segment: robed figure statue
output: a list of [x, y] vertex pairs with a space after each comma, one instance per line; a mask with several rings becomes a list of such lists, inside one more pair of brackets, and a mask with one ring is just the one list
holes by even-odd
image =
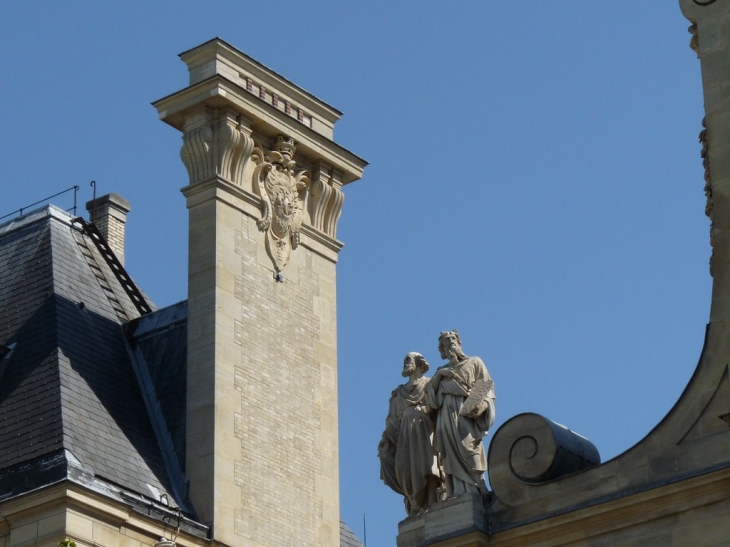
[[439, 339], [439, 353], [449, 362], [438, 369], [431, 380], [427, 389], [427, 403], [437, 413], [434, 446], [439, 457], [445, 477], [447, 499], [471, 492], [487, 493], [483, 475], [487, 468], [487, 460], [482, 440], [495, 420], [494, 385], [486, 367], [480, 358], [466, 356], [462, 350], [461, 341], [457, 331], [441, 332]]
[[441, 479], [436, 454], [433, 447], [434, 419], [431, 409], [426, 402], [426, 395], [429, 379], [423, 375], [430, 367], [421, 354], [413, 352], [405, 356], [402, 375], [409, 381], [401, 385], [392, 392], [384, 431], [378, 449], [381, 466], [381, 478], [385, 484], [404, 497], [406, 511], [409, 516], [416, 515], [424, 511], [437, 500]]

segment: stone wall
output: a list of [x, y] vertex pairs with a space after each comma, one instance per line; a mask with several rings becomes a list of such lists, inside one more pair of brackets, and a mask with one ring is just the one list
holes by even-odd
[[265, 248], [264, 234], [257, 227], [260, 209], [250, 203], [245, 191], [221, 180], [186, 188], [190, 212], [188, 378], [188, 435], [187, 474], [191, 484], [191, 497], [202, 520], [215, 524], [215, 539], [230, 545], [337, 547], [339, 540], [338, 449], [335, 270], [336, 254], [302, 233], [302, 245], [293, 252], [279, 282], [274, 276], [277, 272]]

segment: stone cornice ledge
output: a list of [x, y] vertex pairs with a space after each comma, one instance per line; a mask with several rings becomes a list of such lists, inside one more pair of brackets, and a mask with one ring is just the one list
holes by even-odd
[[306, 236], [302, 240], [301, 245], [337, 263], [337, 257], [339, 252], [344, 247], [343, 243], [326, 235], [307, 224], [302, 226], [302, 235]]
[[224, 62], [230, 72], [238, 73], [242, 70], [263, 83], [270, 89], [283, 90], [284, 94], [325, 120], [332, 126], [343, 114], [338, 110], [271, 69], [244, 53], [221, 38], [214, 38], [203, 44], [179, 54], [180, 59], [188, 66], [191, 77], [191, 85], [205, 78], [200, 76], [207, 73], [206, 69], [221, 68], [210, 66], [217, 62]]
[[183, 132], [186, 114], [204, 104], [210, 108], [223, 107], [232, 107], [251, 120], [251, 128], [267, 137], [273, 137], [279, 134], [286, 134], [296, 139], [298, 151], [311, 162], [323, 161], [334, 166], [343, 171], [342, 183], [347, 184], [361, 178], [367, 162], [335, 142], [290, 117], [249, 92], [234, 82], [220, 75], [214, 75], [200, 82], [152, 103], [158, 110], [160, 119], [177, 129]]
[[[153, 538], [158, 538], [170, 527], [163, 517], [177, 519], [177, 512], [173, 509], [147, 501], [142, 505], [129, 503], [123, 497], [124, 492], [118, 489], [110, 488], [102, 494], [87, 486], [78, 484], [70, 479], [5, 501], [0, 504], [0, 517], [6, 520], [12, 530], [15, 524], [23, 524], [34, 515], [42, 514], [48, 508], [58, 513], [57, 507], [61, 506], [81, 508], [91, 516], [115, 525], [134, 529]], [[195, 546], [204, 541], [208, 533], [208, 528], [183, 516], [177, 542], [181, 546]], [[73, 533], [69, 533], [69, 537], [93, 544], [93, 538], [75, 537]], [[158, 518], [150, 515], [158, 513]], [[141, 496], [132, 495], [141, 500]]]
[[[254, 216], [260, 213], [262, 203], [261, 198], [226, 180], [220, 177], [213, 177], [205, 181], [186, 186], [180, 190], [188, 201], [188, 208], [209, 200], [214, 198], [225, 202], [244, 213]], [[233, 197], [235, 199], [226, 198], [226, 194]]]
[[[460, 501], [456, 499], [438, 503], [432, 511], [402, 521], [399, 526], [398, 547], [451, 547], [491, 545], [505, 547], [540, 544], [550, 537], [551, 544], [560, 545], [630, 528], [654, 519], [670, 517], [675, 514], [688, 512], [694, 508], [725, 500], [730, 489], [730, 461], [728, 463], [622, 491], [531, 518], [500, 524], [494, 522], [498, 515], [493, 514], [491, 507], [485, 509], [478, 499]], [[459, 509], [458, 518], [450, 513]]]
[[[651, 520], [686, 512], [694, 508], [725, 499], [730, 488], [730, 462], [714, 467], [653, 483], [643, 485], [561, 509], [554, 512], [502, 525], [489, 523], [489, 534], [493, 545], [506, 546], [531, 544], [532, 539], [550, 537], [554, 540], [561, 537], [572, 540], [587, 539], [594, 535], [604, 534], [644, 523]], [[590, 524], [592, 520], [596, 521], [595, 526]]]

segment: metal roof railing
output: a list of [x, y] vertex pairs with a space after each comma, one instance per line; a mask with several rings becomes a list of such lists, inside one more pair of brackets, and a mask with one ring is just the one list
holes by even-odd
[[22, 216], [23, 212], [24, 211], [30, 208], [48, 201], [63, 194], [73, 191], [73, 206], [65, 211], [69, 212], [73, 210], [73, 215], [76, 216], [77, 204], [77, 193], [79, 189], [79, 185], [74, 185], [74, 186], [26, 206], [0, 217], [1, 220], [14, 215]]

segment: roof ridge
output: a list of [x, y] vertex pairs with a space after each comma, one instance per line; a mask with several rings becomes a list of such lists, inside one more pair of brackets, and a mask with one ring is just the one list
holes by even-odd
[[49, 204], [33, 210], [0, 224], [0, 237], [4, 236], [48, 218], [53, 218], [67, 224], [71, 225], [71, 221], [74, 217], [70, 213], [51, 204]]

